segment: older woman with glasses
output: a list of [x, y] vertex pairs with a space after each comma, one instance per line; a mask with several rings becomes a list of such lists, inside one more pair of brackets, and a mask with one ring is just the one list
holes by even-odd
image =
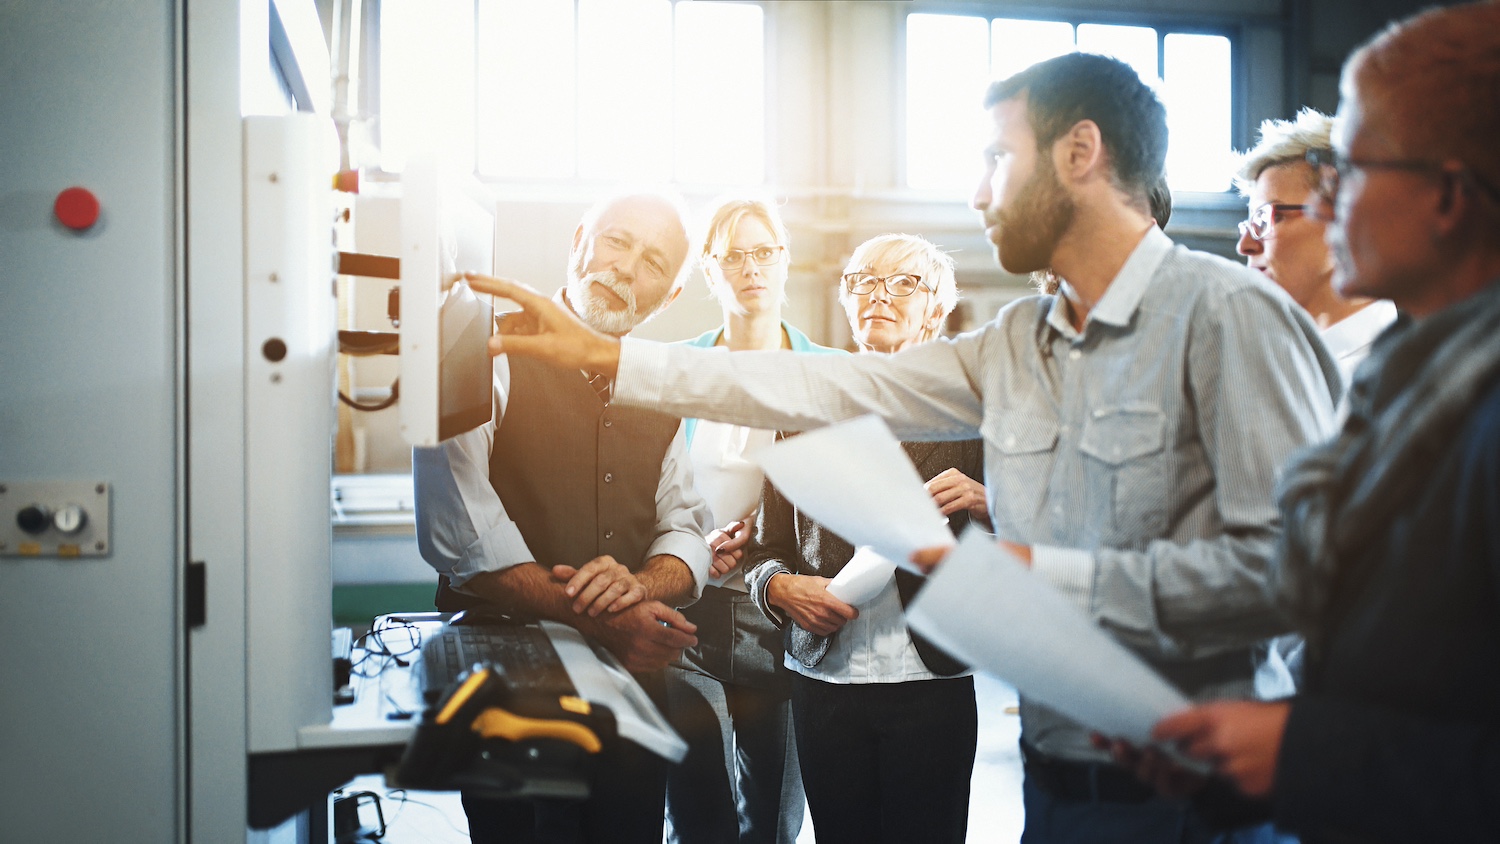
[[1260, 271], [1283, 289], [1315, 319], [1325, 344], [1336, 360], [1346, 385], [1356, 367], [1368, 354], [1375, 338], [1396, 319], [1396, 311], [1389, 301], [1342, 297], [1334, 279], [1335, 261], [1325, 240], [1326, 222], [1317, 218], [1312, 207], [1320, 188], [1320, 168], [1316, 164], [1330, 151], [1331, 117], [1306, 108], [1293, 121], [1269, 120], [1261, 125], [1259, 143], [1243, 156], [1235, 181], [1250, 210], [1247, 220], [1239, 224], [1238, 253], [1245, 256], [1249, 267]]
[[[829, 593], [830, 581], [854, 559], [856, 549], [800, 512], [768, 483], [747, 565], [751, 596], [769, 618], [786, 628], [786, 666], [791, 669], [793, 722], [806, 795], [819, 842], [964, 841], [978, 725], [973, 682], [965, 667], [907, 630], [902, 609], [920, 586], [920, 578], [901, 570], [857, 608]], [[842, 277], [839, 297], [862, 353], [892, 352], [934, 339], [958, 299], [951, 258], [925, 239], [908, 235], [882, 235], [857, 247]], [[984, 487], [973, 479], [982, 473], [982, 449], [979, 440], [902, 444], [956, 535], [974, 518], [988, 523]]]
[[[790, 727], [789, 674], [781, 664], [781, 633], [750, 601], [740, 563], [760, 497], [763, 476], [745, 455], [774, 440], [774, 432], [691, 419], [685, 423], [696, 486], [708, 501], [720, 529], [708, 538], [715, 551], [711, 581], [698, 602], [683, 611], [697, 626], [699, 644], [668, 669], [668, 717], [690, 746], [686, 759], [668, 773], [668, 840], [675, 842], [794, 842], [801, 829], [805, 804]], [[782, 349], [816, 352], [840, 352], [815, 344], [782, 317], [790, 259], [786, 229], [774, 205], [761, 199], [735, 198], [720, 203], [710, 220], [700, 262], [709, 287], [722, 306], [724, 323], [688, 342], [696, 346], [722, 346], [731, 351]]]

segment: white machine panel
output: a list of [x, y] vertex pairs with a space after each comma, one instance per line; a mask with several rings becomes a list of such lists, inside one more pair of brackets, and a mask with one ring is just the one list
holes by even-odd
[[329, 119], [307, 114], [244, 119], [246, 390], [245, 411], [248, 749], [252, 753], [296, 749], [299, 727], [331, 721], [333, 691], [329, 647], [331, 632], [331, 520], [329, 510], [332, 442], [336, 426], [335, 376], [336, 302], [334, 292], [332, 228], [334, 210], [327, 142], [333, 130]]

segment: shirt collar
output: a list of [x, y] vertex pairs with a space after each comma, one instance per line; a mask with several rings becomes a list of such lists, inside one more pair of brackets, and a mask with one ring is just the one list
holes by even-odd
[[[1157, 270], [1175, 244], [1153, 224], [1133, 250], [1098, 302], [1090, 312], [1087, 321], [1117, 326], [1127, 326], [1134, 315]], [[1046, 323], [1064, 337], [1072, 339], [1079, 335], [1073, 330], [1069, 317], [1070, 306], [1062, 295], [1057, 294], [1046, 317]]]
[[1321, 336], [1331, 355], [1337, 360], [1367, 348], [1376, 336], [1395, 321], [1397, 313], [1394, 305], [1389, 300], [1377, 300], [1322, 331]]

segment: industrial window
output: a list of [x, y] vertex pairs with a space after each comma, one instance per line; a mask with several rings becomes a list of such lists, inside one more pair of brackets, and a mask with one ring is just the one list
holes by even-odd
[[382, 169], [398, 173], [412, 150], [431, 149], [450, 162], [484, 176], [512, 180], [627, 180], [723, 184], [762, 183], [765, 169], [765, 87], [763, 10], [753, 3], [652, 0], [383, 0], [380, 9], [380, 160]]
[[989, 80], [1007, 77], [1036, 62], [1074, 50], [1107, 54], [1126, 62], [1159, 92], [1166, 107], [1170, 139], [1166, 168], [1172, 189], [1179, 191], [1226, 191], [1232, 169], [1232, 42], [1228, 36], [1141, 26], [912, 13], [906, 23], [906, 181], [909, 187], [962, 193], [972, 189], [979, 170], [977, 159], [987, 118], [979, 107]]

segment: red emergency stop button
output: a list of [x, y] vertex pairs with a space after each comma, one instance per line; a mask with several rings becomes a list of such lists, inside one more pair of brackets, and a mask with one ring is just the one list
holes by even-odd
[[93, 226], [99, 217], [100, 204], [96, 196], [90, 191], [82, 187], [75, 186], [64, 190], [59, 194], [54, 204], [54, 214], [64, 226], [77, 231], [83, 231]]

